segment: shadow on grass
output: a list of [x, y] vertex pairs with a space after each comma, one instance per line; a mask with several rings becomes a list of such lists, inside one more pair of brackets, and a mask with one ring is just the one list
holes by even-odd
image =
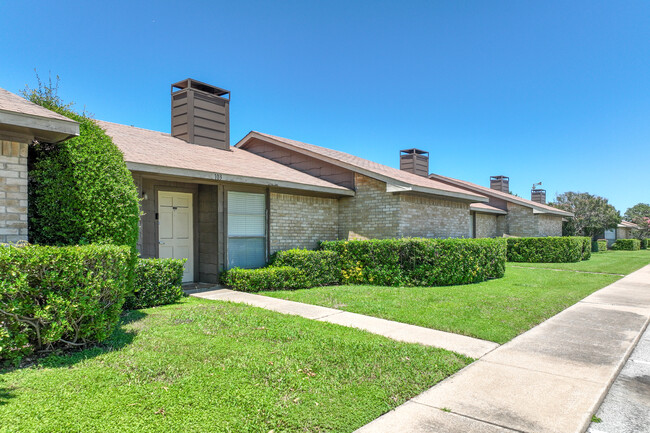
[[[119, 350], [128, 345], [133, 341], [138, 332], [135, 330], [129, 330], [125, 329], [125, 325], [131, 324], [143, 319], [147, 314], [138, 310], [130, 310], [123, 313], [116, 328], [109, 338], [103, 342], [86, 348], [74, 350], [62, 350], [55, 353], [33, 356], [25, 360], [18, 367], [6, 366], [0, 366], [0, 376], [18, 370], [32, 367], [53, 368], [68, 368], [80, 362], [91, 359], [106, 353]], [[4, 405], [16, 395], [11, 388], [4, 384], [0, 386], [0, 405]]]

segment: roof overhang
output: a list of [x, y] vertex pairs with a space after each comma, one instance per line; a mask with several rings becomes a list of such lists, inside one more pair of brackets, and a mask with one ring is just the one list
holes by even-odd
[[[573, 213], [564, 211], [558, 209], [557, 211], [550, 211], [546, 209], [531, 206], [533, 209], [533, 214], [543, 214], [559, 216], [568, 217], [573, 217], [574, 215]], [[521, 205], [521, 203], [517, 202], [514, 203], [517, 204]]]
[[79, 124], [72, 120], [68, 120], [48, 118], [33, 115], [2, 110], [0, 110], [0, 130], [15, 134], [26, 135], [32, 136], [38, 140], [52, 143], [56, 143], [67, 139], [79, 135]]
[[472, 205], [470, 205], [470, 210], [474, 212], [481, 213], [486, 213], [498, 215], [507, 215], [508, 212], [498, 208], [494, 207], [487, 208], [483, 207], [475, 207]]
[[273, 187], [315, 192], [340, 196], [354, 196], [355, 192], [346, 188], [337, 188], [298, 183], [279, 180], [227, 174], [174, 167], [170, 167], [126, 161], [126, 165], [129, 170], [154, 174], [175, 176], [198, 179], [214, 182], [221, 181]]
[[283, 148], [291, 150], [316, 159], [321, 160], [346, 169], [386, 183], [387, 192], [415, 192], [476, 202], [487, 202], [488, 198], [481, 195], [469, 193], [459, 193], [441, 190], [434, 188], [428, 188], [409, 184], [345, 162], [313, 152], [309, 150], [296, 147], [278, 140], [265, 136], [254, 131], [251, 131], [234, 146], [241, 149], [249, 141], [253, 139], [257, 139], [268, 142]]

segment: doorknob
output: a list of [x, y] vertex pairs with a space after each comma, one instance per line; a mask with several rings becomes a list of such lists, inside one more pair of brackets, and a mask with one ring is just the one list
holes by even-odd
[[161, 245], [165, 245], [165, 243], [161, 241], [159, 241], [160, 246]]

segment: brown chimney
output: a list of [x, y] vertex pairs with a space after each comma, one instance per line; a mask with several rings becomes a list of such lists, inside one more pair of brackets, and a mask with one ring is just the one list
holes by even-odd
[[229, 109], [230, 92], [226, 90], [191, 79], [187, 79], [172, 85], [172, 102], [171, 135], [187, 142], [226, 150], [230, 150]]
[[413, 148], [413, 149], [400, 150], [400, 169], [424, 177], [428, 177], [429, 173], [429, 152]]
[[533, 188], [531, 191], [531, 201], [541, 204], [546, 204], [546, 190], [542, 189], [537, 189]]
[[510, 193], [509, 184], [509, 177], [505, 176], [490, 176], [490, 188], [496, 190], [507, 193]]

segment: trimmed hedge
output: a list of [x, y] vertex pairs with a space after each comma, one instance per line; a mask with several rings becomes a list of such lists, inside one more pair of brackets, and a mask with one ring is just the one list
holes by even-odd
[[321, 249], [338, 252], [341, 262], [342, 284], [360, 284], [394, 286], [437, 286], [473, 283], [503, 276], [505, 272], [506, 244], [504, 239], [435, 239], [406, 238], [402, 239], [335, 241], [321, 242]]
[[591, 258], [592, 248], [592, 242], [590, 237], [581, 237], [582, 241], [582, 259], [583, 261], [588, 260]]
[[0, 360], [19, 360], [35, 351], [50, 350], [62, 347], [76, 347], [102, 341], [110, 335], [118, 322], [128, 288], [131, 257], [130, 248], [125, 246], [93, 245], [60, 247], [27, 245], [22, 247], [8, 246], [0, 248], [0, 356]]
[[183, 297], [183, 293], [181, 285], [186, 259], [145, 259], [139, 258], [135, 266], [134, 287], [134, 292], [127, 294], [125, 305], [125, 309], [135, 309], [146, 308], [174, 303]]
[[648, 239], [646, 238], [642, 238], [644, 239], [640, 239], [640, 248], [643, 249], [647, 249], [648, 247]]
[[222, 273], [221, 282], [239, 291], [250, 292], [292, 289], [301, 289], [311, 287], [307, 278], [302, 270], [288, 266], [276, 267], [270, 266], [265, 268], [255, 269], [249, 269], [233, 268]]
[[614, 242], [611, 248], [613, 250], [626, 250], [633, 251], [640, 250], [641, 242], [637, 239], [619, 239]]
[[[591, 240], [587, 237], [526, 237], [522, 238], [507, 238], [508, 250], [508, 261], [513, 262], [522, 262], [555, 263], [577, 262], [590, 258], [591, 248]], [[589, 247], [586, 247], [588, 241]]]
[[314, 251], [310, 250], [292, 249], [293, 250], [280, 251], [276, 253], [271, 257], [270, 266], [279, 267], [289, 266], [301, 270], [309, 281], [309, 286], [323, 286], [339, 284], [341, 277], [341, 272], [339, 258], [337, 253], [333, 251], [321, 250]]
[[607, 250], [607, 240], [603, 239], [598, 239], [600, 240], [594, 241], [592, 243], [592, 252], [606, 252]]

